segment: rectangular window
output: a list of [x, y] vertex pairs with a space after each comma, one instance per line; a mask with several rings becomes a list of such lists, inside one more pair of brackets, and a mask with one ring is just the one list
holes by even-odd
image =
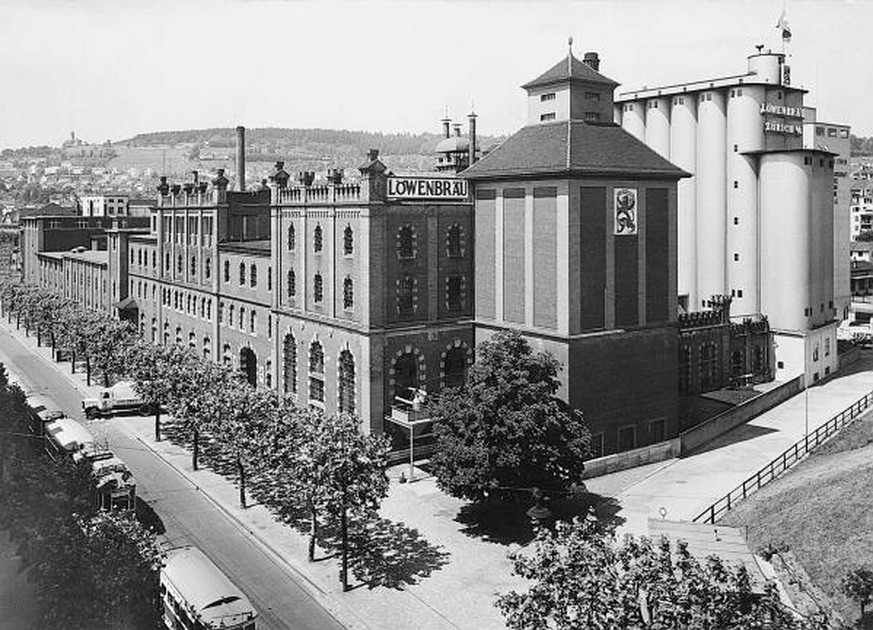
[[601, 431], [601, 433], [592, 434], [590, 443], [589, 452], [591, 458], [595, 458], [603, 456], [603, 445], [604, 435]]
[[828, 127], [830, 128], [827, 128], [827, 136], [830, 137], [836, 138], [837, 136], [837, 129], [832, 127]]
[[816, 126], [815, 131], [816, 135], [818, 136], [822, 136], [825, 134], [825, 130], [823, 126]]
[[839, 133], [839, 137], [843, 139], [845, 139], [849, 138], [849, 130], [847, 129], [840, 129]]
[[541, 102], [552, 101], [556, 99], [556, 94], [554, 93], [545, 93], [540, 96], [540, 98]]
[[557, 115], [553, 112], [549, 113], [545, 113], [540, 116], [540, 121], [543, 122], [548, 121], [555, 120], [556, 116]]
[[600, 93], [596, 92], [586, 92], [585, 95], [586, 100], [589, 101], [599, 102], [600, 100]]
[[739, 220], [738, 217], [734, 217], [733, 221], [734, 225], [738, 225], [739, 224]]
[[665, 419], [660, 419], [649, 422], [650, 443], [656, 443], [663, 442], [665, 439]]
[[584, 115], [584, 120], [589, 121], [599, 121], [600, 119], [600, 114], [597, 112], [585, 112]]
[[629, 426], [627, 427], [618, 428], [618, 448], [619, 452], [630, 450], [635, 448], [635, 426]]
[[737, 290], [737, 296], [738, 298], [742, 298], [743, 296], [743, 291], [744, 290], [741, 289]]

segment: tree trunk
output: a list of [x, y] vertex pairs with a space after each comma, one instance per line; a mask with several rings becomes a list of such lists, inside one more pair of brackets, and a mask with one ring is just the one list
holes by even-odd
[[345, 501], [343, 501], [341, 520], [341, 536], [342, 552], [341, 577], [342, 587], [344, 592], [349, 591], [348, 572], [348, 530], [347, 513]]
[[105, 368], [103, 371], [103, 378], [104, 386], [105, 388], [109, 388], [110, 384], [108, 372]]
[[91, 387], [91, 363], [90, 356], [86, 356], [85, 363], [86, 361], [86, 385]]
[[199, 432], [196, 426], [193, 430], [193, 440], [192, 465], [194, 471], [198, 470], [199, 443]]
[[71, 350], [70, 352], [71, 356], [71, 373], [75, 373], [76, 365], [76, 356], [75, 351]]
[[309, 508], [310, 508], [311, 520], [309, 548], [309, 561], [314, 561], [315, 557], [315, 551], [318, 533], [318, 527], [317, 512], [313, 503], [310, 503]]
[[20, 313], [17, 312], [16, 315], [16, 329], [19, 330], [20, 330], [20, 322], [21, 316], [20, 318]]
[[41, 327], [37, 324], [36, 331], [37, 343], [37, 347], [41, 347]]
[[241, 458], [237, 455], [236, 461], [239, 477], [239, 496], [240, 506], [243, 510], [247, 508], [246, 502], [245, 489], [246, 478], [245, 471]]
[[53, 360], [56, 360], [56, 337], [54, 331], [50, 331], [51, 354]]
[[155, 441], [157, 442], [161, 441], [161, 433], [160, 428], [161, 430], [160, 417], [160, 406], [156, 404], [155, 411], [155, 423], [154, 427], [155, 431]]

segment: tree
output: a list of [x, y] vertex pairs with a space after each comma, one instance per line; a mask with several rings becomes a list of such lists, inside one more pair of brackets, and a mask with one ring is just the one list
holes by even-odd
[[360, 422], [356, 417], [345, 414], [329, 417], [319, 411], [297, 408], [285, 412], [293, 414], [293, 427], [288, 430], [295, 438], [293, 443], [286, 446], [284, 466], [275, 472], [309, 510], [311, 521], [309, 557], [313, 561], [318, 535], [319, 514], [324, 513], [340, 521], [342, 542], [342, 567], [340, 575], [344, 590], [348, 590], [348, 515], [365, 518], [375, 513], [388, 490], [388, 479], [386, 474], [388, 442], [384, 436], [366, 435], [360, 430]]
[[128, 322], [118, 320], [105, 313], [98, 311], [94, 311], [88, 336], [89, 354], [93, 367], [102, 373], [104, 387], [110, 387], [110, 374], [121, 374], [127, 370], [124, 359], [130, 346], [134, 340], [134, 333], [131, 326]]
[[250, 468], [259, 464], [260, 457], [268, 443], [272, 417], [276, 413], [278, 402], [275, 392], [256, 390], [241, 380], [237, 373], [231, 378], [227, 378], [220, 388], [216, 389], [214, 403], [211, 408], [209, 427], [214, 437], [218, 439], [221, 450], [229, 453], [237, 469], [239, 481], [239, 500], [241, 508], [246, 508], [246, 486], [247, 472]]
[[867, 568], [856, 568], [844, 576], [841, 586], [843, 593], [852, 600], [860, 605], [861, 616], [863, 617], [865, 613], [865, 607], [870, 603], [873, 598], [873, 571]]
[[162, 346], [140, 340], [128, 347], [125, 359], [137, 393], [143, 400], [146, 406], [153, 411], [155, 418], [155, 441], [161, 441], [161, 409], [168, 404], [173, 388], [172, 378], [179, 367], [192, 359], [190, 350], [173, 344]]
[[767, 628], [771, 630], [800, 630], [826, 627], [816, 622], [798, 621], [782, 604], [774, 584], [765, 585], [763, 594], [753, 593], [749, 574], [744, 566], [731, 567], [715, 556], [709, 556], [703, 564], [693, 557], [683, 541], [677, 541], [674, 547], [665, 536], [656, 542], [627, 535], [620, 543], [600, 527], [593, 514], [572, 523], [558, 523], [554, 532], [541, 527], [532, 546], [513, 555], [514, 572], [531, 582], [530, 590], [522, 593], [513, 591], [499, 597], [495, 605], [503, 612], [508, 630], [572, 630], [588, 628], [615, 630], [645, 627], [662, 630], [678, 628], [695, 629], [745, 630], [749, 628]]
[[476, 363], [472, 366], [466, 383], [462, 386], [445, 390], [430, 409], [437, 438], [437, 448], [432, 463], [439, 487], [453, 496], [478, 501], [488, 498], [517, 496], [515, 489], [536, 487], [546, 490], [564, 490], [581, 481], [590, 438], [581, 414], [557, 398], [559, 363], [549, 353], [534, 354], [526, 340], [517, 332], [501, 332], [478, 346]]

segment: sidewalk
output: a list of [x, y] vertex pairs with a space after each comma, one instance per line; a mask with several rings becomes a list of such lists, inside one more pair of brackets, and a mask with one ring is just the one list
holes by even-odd
[[[589, 491], [615, 496], [622, 504], [620, 515], [625, 518], [624, 531], [641, 534], [647, 533], [647, 518], [660, 518], [660, 507], [667, 509], [666, 518], [673, 520], [691, 520], [710, 505], [805, 436], [806, 394], [801, 393], [744, 425], [721, 436], [699, 453], [689, 457], [671, 460], [586, 480]], [[811, 387], [808, 391], [808, 424], [810, 433], [873, 389], [873, 358], [865, 352], [845, 375], [838, 375], [824, 384]]]
[[[263, 548], [287, 567], [301, 585], [345, 626], [353, 630], [443, 630], [454, 629], [497, 630], [505, 627], [494, 602], [498, 594], [525, 587], [523, 581], [511, 575], [511, 564], [507, 556], [511, 546], [490, 542], [463, 532], [464, 525], [454, 519], [464, 502], [447, 496], [436, 488], [435, 479], [417, 470], [415, 483], [399, 484], [398, 479], [401, 466], [390, 471], [391, 483], [388, 496], [382, 504], [380, 516], [392, 523], [381, 532], [387, 537], [398, 541], [395, 552], [385, 557], [382, 568], [387, 585], [360, 585], [352, 578], [353, 591], [343, 593], [338, 579], [339, 561], [334, 559], [313, 563], [307, 561], [308, 537], [289, 525], [279, 522], [268, 509], [250, 500], [250, 508], [240, 509], [238, 502], [238, 489], [232, 482], [208, 469], [191, 470], [191, 452], [166, 440], [154, 442], [153, 417], [119, 416], [107, 421], [89, 423], [89, 428], [97, 439], [110, 438], [105, 432], [110, 423], [140, 442], [187, 479]], [[70, 374], [69, 362], [53, 363], [48, 347], [36, 348], [36, 337], [27, 337], [3, 320], [0, 326], [37, 354], [85, 395], [96, 395], [100, 386], [86, 386], [84, 373]]]

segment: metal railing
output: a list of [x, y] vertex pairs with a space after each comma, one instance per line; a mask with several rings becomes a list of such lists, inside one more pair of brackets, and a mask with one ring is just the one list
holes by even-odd
[[694, 523], [713, 524], [724, 514], [729, 511], [750, 494], [768, 484], [797, 463], [813, 450], [857, 417], [873, 403], [873, 391], [871, 391], [796, 443], [710, 506], [693, 519]]

